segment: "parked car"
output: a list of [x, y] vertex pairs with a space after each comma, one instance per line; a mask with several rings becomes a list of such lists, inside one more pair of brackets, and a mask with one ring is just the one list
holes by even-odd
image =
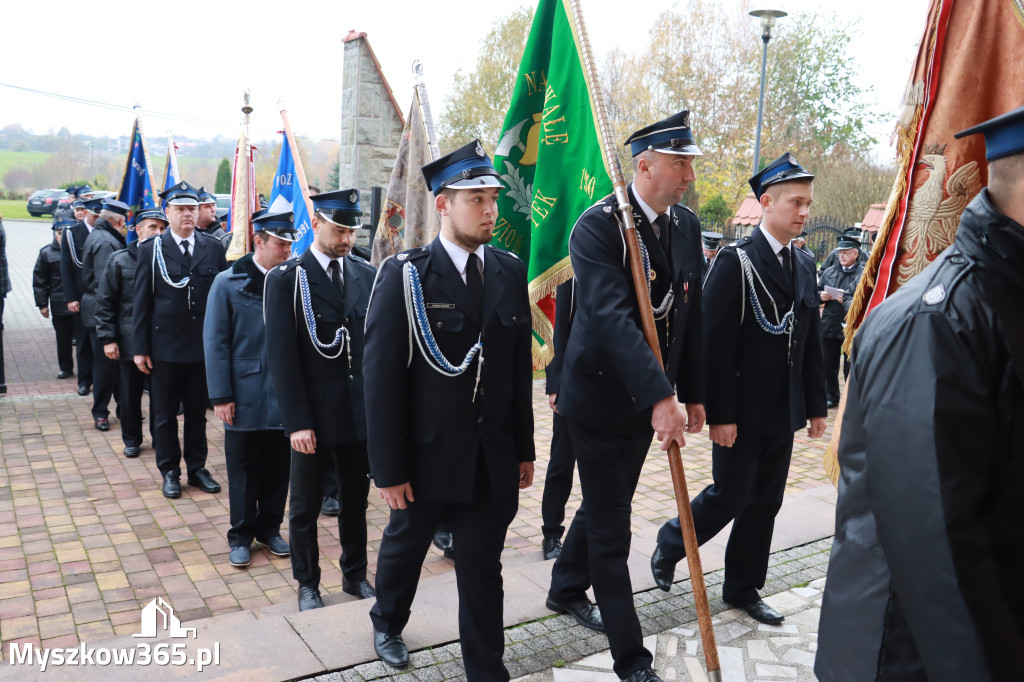
[[67, 191], [60, 189], [39, 189], [32, 193], [27, 202], [27, 210], [30, 215], [34, 217], [38, 217], [42, 215], [52, 215], [58, 206], [65, 206], [71, 203], [71, 198]]
[[216, 201], [216, 205], [218, 209], [230, 209], [231, 201], [231, 194], [214, 194]]

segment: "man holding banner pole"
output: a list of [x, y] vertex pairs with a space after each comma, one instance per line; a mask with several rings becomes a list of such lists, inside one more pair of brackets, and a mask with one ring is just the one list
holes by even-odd
[[[568, 245], [576, 280], [575, 312], [566, 345], [556, 407], [565, 416], [577, 458], [583, 498], [553, 569], [547, 604], [552, 610], [572, 615], [581, 625], [607, 633], [617, 675], [632, 682], [657, 681], [635, 609], [627, 562], [631, 540], [631, 502], [654, 434], [666, 450], [673, 441], [684, 446], [686, 433], [698, 433], [704, 425], [701, 293], [702, 264], [699, 219], [689, 210], [677, 204], [695, 177], [692, 161], [701, 154], [689, 126], [689, 111], [683, 111], [634, 133], [627, 141], [633, 154], [634, 182], [627, 190], [642, 251], [647, 254], [647, 278], [662, 356], [668, 360], [664, 369], [644, 339], [638, 303], [620, 226], [616, 199], [612, 194], [589, 209], [577, 220]], [[601, 610], [588, 601], [585, 590], [592, 585]]]

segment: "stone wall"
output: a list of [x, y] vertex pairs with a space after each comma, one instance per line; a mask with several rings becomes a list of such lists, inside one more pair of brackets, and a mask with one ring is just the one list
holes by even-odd
[[370, 223], [371, 194], [369, 188], [376, 186], [388, 188], [404, 125], [401, 116], [396, 107], [386, 80], [381, 72], [364, 33], [352, 33], [345, 39], [344, 54], [339, 183], [342, 189], [354, 187], [359, 190], [364, 214], [364, 223]]

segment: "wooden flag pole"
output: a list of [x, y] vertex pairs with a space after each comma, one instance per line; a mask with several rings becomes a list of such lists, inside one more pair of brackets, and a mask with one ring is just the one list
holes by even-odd
[[[570, 10], [590, 95], [600, 142], [620, 213], [645, 338], [658, 361], [662, 362], [660, 347], [639, 248], [638, 238], [609, 119], [578, 0], [565, 0]], [[674, 440], [669, 447], [668, 454], [680, 523], [689, 568], [689, 572], [709, 679], [713, 682], [721, 682], [721, 672], [691, 508], [679, 446]]]
[[286, 110], [282, 108], [280, 112], [283, 122], [285, 134], [289, 145], [296, 173], [296, 179], [300, 184], [300, 191], [307, 208], [307, 214], [311, 219], [314, 214], [313, 207], [308, 191], [308, 186], [301, 161], [298, 148], [291, 128], [289, 118]]

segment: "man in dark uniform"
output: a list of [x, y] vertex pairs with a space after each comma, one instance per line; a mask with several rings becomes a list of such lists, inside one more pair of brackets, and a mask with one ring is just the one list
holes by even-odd
[[363, 336], [367, 305], [375, 270], [365, 261], [351, 254], [361, 213], [358, 192], [352, 188], [313, 196], [313, 244], [299, 257], [290, 259], [267, 273], [265, 307], [268, 360], [287, 436], [291, 443], [291, 498], [289, 514], [292, 572], [299, 585], [298, 602], [300, 611], [324, 607], [319, 588], [320, 577], [317, 521], [322, 501], [324, 469], [333, 463], [341, 488], [339, 531], [342, 553], [343, 591], [363, 599], [375, 596], [367, 577], [367, 542], [366, 513], [370, 481], [366, 447], [366, 417], [363, 398]]
[[199, 196], [199, 214], [198, 214], [196, 231], [219, 239], [225, 235], [226, 233], [216, 215], [217, 211], [216, 198], [209, 192], [205, 190], [205, 187], [201, 187], [198, 192]]
[[552, 412], [552, 433], [549, 459], [542, 497], [542, 552], [545, 560], [556, 559], [562, 550], [561, 540], [564, 530], [565, 506], [571, 493], [576, 460], [565, 418], [556, 408], [557, 398], [561, 377], [564, 353], [572, 318], [574, 301], [574, 280], [570, 279], [557, 287], [555, 298], [556, 306], [552, 345], [553, 355], [545, 371], [545, 389]]
[[509, 680], [503, 662], [503, 595], [500, 558], [507, 530], [518, 509], [518, 490], [532, 485], [534, 452], [531, 394], [531, 333], [526, 268], [514, 254], [489, 246], [497, 217], [498, 173], [477, 140], [422, 168], [441, 217], [440, 235], [428, 246], [401, 253], [382, 263], [367, 321], [367, 403], [370, 455], [375, 484], [392, 511], [380, 548], [377, 576], [378, 598], [369, 615], [373, 623], [375, 651], [387, 665], [399, 667], [408, 664], [408, 651], [401, 635], [408, 620], [424, 557], [439, 524], [446, 519], [458, 543], [455, 566], [459, 600], [459, 629], [465, 672], [470, 682]]
[[[757, 590], [764, 586], [774, 521], [783, 500], [795, 432], [811, 421], [808, 436], [819, 439], [825, 428], [825, 390], [814, 262], [809, 254], [788, 244], [802, 231], [813, 197], [813, 177], [786, 153], [749, 181], [762, 206], [762, 224], [750, 235], [721, 249], [704, 285], [704, 347], [707, 378], [707, 416], [713, 448], [713, 482], [691, 502], [698, 545], [704, 543], [734, 521], [725, 556], [724, 602], [746, 610], [752, 618], [766, 624], [779, 624], [784, 618], [761, 600]], [[670, 589], [676, 564], [685, 554], [678, 518], [662, 525], [651, 564], [656, 583], [666, 591]]]
[[702, 251], [704, 259], [703, 265], [702, 280], [706, 277], [711, 266], [721, 247], [721, 242], [723, 238], [723, 234], [710, 231], [701, 231]]
[[79, 187], [75, 186], [67, 187], [68, 198], [59, 202], [52, 215], [52, 222], [54, 226], [66, 220], [73, 222], [78, 222], [73, 218], [74, 214], [73, 204], [77, 197]]
[[[639, 310], [614, 196], [607, 197], [581, 215], [570, 236], [569, 251], [575, 275], [575, 312], [565, 351], [557, 408], [566, 417], [577, 458], [583, 498], [552, 571], [547, 607], [572, 615], [586, 627], [607, 632], [617, 675], [634, 682], [660, 680], [652, 668], [653, 656], [643, 645], [627, 564], [631, 540], [631, 501], [655, 432], [666, 450], [672, 441], [684, 446], [685, 432], [699, 432], [704, 422], [701, 338], [701, 285], [702, 263], [699, 220], [693, 212], [677, 203], [694, 180], [693, 159], [701, 154], [689, 125], [689, 111], [683, 111], [638, 131], [627, 140], [633, 156], [634, 181], [627, 190], [638, 235], [650, 258], [648, 278], [664, 368], [647, 345], [639, 321]], [[600, 612], [588, 601], [585, 592], [592, 584]]]
[[1024, 590], [1020, 579], [1024, 556], [1024, 323], [1024, 111], [1024, 106], [955, 135], [984, 134], [989, 182], [963, 211], [953, 245], [869, 314], [854, 340], [853, 360], [838, 452], [840, 471], [835, 533], [823, 599], [815, 673], [822, 682], [857, 680], [1007, 681], [1024, 679]]
[[821, 331], [826, 382], [827, 408], [833, 408], [839, 406], [840, 396], [840, 387], [838, 377], [841, 356], [844, 361], [844, 379], [849, 376], [850, 367], [849, 358], [841, 351], [845, 338], [845, 324], [846, 316], [851, 306], [858, 283], [863, 272], [863, 265], [858, 263], [859, 244], [852, 239], [844, 238], [838, 242], [837, 250], [839, 259], [836, 264], [826, 269], [819, 275], [817, 287], [820, 299], [824, 306], [821, 316]]
[[[86, 240], [99, 216], [102, 200], [90, 199], [83, 202], [83, 218], [78, 224], [63, 231], [61, 245], [61, 266], [62, 284], [68, 309], [73, 315], [75, 327], [75, 340], [78, 370], [78, 395], [85, 396], [90, 392], [93, 381], [93, 353], [91, 344], [81, 319], [80, 299], [83, 292], [82, 279], [82, 255]], [[83, 188], [82, 194], [87, 194]]]
[[151, 391], [156, 462], [163, 479], [162, 494], [171, 499], [181, 497], [180, 471], [182, 448], [177, 435], [177, 415], [179, 404], [184, 406], [184, 457], [187, 468], [187, 483], [209, 493], [219, 492], [221, 488], [207, 470], [206, 412], [208, 401], [205, 373], [202, 332], [208, 294], [216, 275], [227, 267], [224, 251], [218, 240], [195, 232], [198, 203], [197, 190], [185, 182], [181, 182], [159, 194], [167, 203], [166, 213], [170, 229], [161, 236], [140, 244], [133, 303], [134, 361], [141, 372], [152, 375]]
[[[857, 249], [857, 265], [864, 266], [868, 260], [869, 254], [862, 246], [863, 230], [858, 227], [852, 227], [844, 230], [840, 237], [840, 240], [851, 241], [855, 242]], [[822, 264], [820, 270], [822, 272], [838, 263], [839, 249], [838, 247], [831, 251]]]
[[[113, 254], [109, 259], [97, 286], [94, 311], [96, 335], [106, 358], [116, 361], [119, 381], [121, 432], [125, 457], [132, 458], [139, 456], [142, 441], [142, 417], [141, 406], [144, 377], [133, 361], [133, 300], [135, 292], [135, 277], [140, 243], [152, 237], [162, 235], [168, 224], [162, 208], [140, 210], [133, 218], [138, 239], [128, 244], [127, 248]], [[152, 434], [154, 421], [151, 417], [150, 426]]]
[[72, 341], [74, 330], [73, 318], [68, 310], [61, 285], [60, 252], [61, 235], [63, 230], [77, 224], [72, 219], [66, 218], [54, 223], [52, 227], [53, 237], [49, 243], [41, 248], [33, 272], [33, 290], [36, 305], [44, 318], [50, 317], [56, 336], [57, 356], [59, 371], [57, 378], [62, 379], [72, 377], [74, 373], [74, 363]]
[[274, 556], [289, 556], [289, 546], [280, 533], [288, 490], [290, 455], [289, 441], [283, 430], [282, 420], [269, 369], [263, 306], [266, 273], [286, 260], [298, 236], [292, 212], [265, 215], [253, 222], [254, 252], [241, 257], [217, 277], [210, 293], [204, 328], [204, 348], [210, 399], [225, 428], [225, 458], [228, 474], [231, 525], [227, 533], [230, 548], [229, 561], [235, 567], [249, 566], [251, 544], [255, 540], [266, 546]]
[[82, 253], [81, 320], [93, 349], [94, 397], [92, 411], [95, 428], [101, 431], [109, 431], [109, 403], [112, 396], [116, 400], [118, 418], [120, 414], [119, 376], [116, 362], [107, 357], [97, 336], [94, 314], [96, 291], [108, 260], [113, 253], [126, 247], [126, 219], [130, 208], [122, 202], [110, 198], [102, 200], [100, 216], [86, 240]]

